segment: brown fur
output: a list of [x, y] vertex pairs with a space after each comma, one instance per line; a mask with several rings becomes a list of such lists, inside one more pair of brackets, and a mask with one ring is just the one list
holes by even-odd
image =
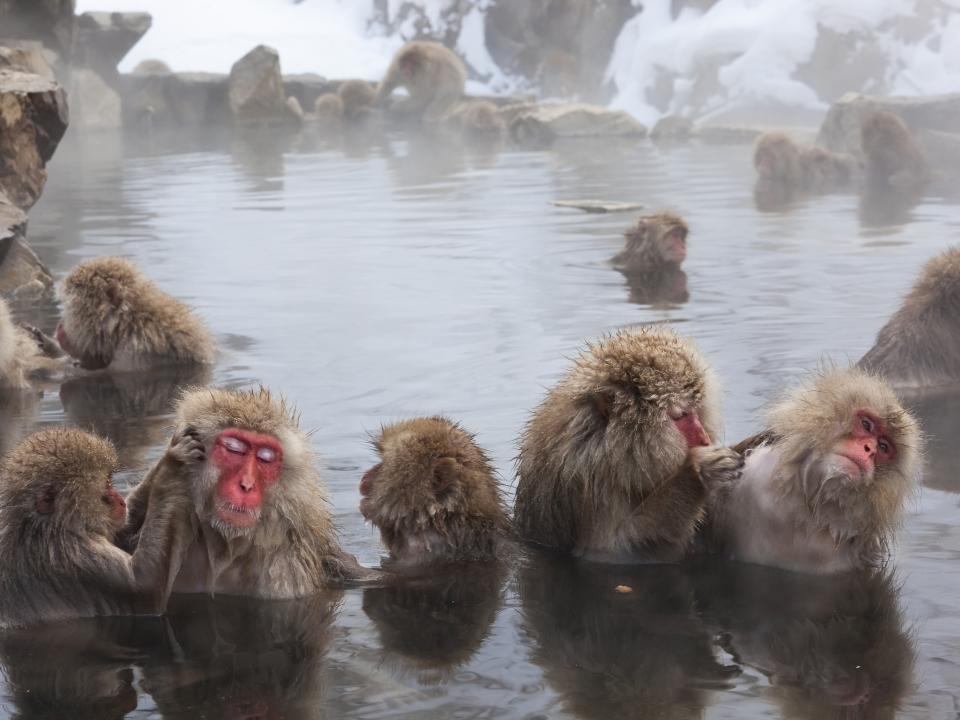
[[114, 519], [104, 493], [117, 466], [117, 456], [110, 442], [73, 428], [56, 428], [32, 434], [7, 455], [0, 470], [0, 625], [26, 625], [38, 622], [137, 612], [155, 612], [163, 607], [161, 580], [165, 577], [171, 554], [170, 538], [177, 519], [186, 511], [186, 496], [171, 490], [164, 511], [155, 511], [145, 518], [140, 545], [132, 557], [113, 545], [112, 540], [121, 522]]
[[[880, 564], [886, 557], [888, 544], [900, 522], [907, 497], [916, 489], [922, 462], [922, 440], [917, 422], [901, 405], [893, 392], [882, 380], [856, 369], [826, 369], [790, 392], [769, 411], [768, 431], [756, 439], [746, 461], [742, 478], [735, 485], [719, 486], [711, 499], [711, 520], [722, 551], [737, 559], [798, 571], [821, 573], [837, 572]], [[881, 420], [897, 449], [896, 458], [876, 466], [869, 476], [853, 478], [832, 460], [833, 447], [851, 433], [854, 414], [859, 410], [869, 410]]]
[[853, 185], [858, 168], [857, 161], [851, 156], [831, 152], [815, 146], [800, 146], [783, 133], [769, 132], [759, 136], [754, 149], [754, 165], [758, 173], [758, 184], [771, 184], [781, 188], [784, 192], [801, 193], [823, 193], [847, 188]]
[[674, 406], [697, 410], [704, 429], [715, 443], [722, 429], [716, 377], [691, 342], [662, 326], [620, 331], [588, 347], [535, 411], [524, 432], [518, 462], [515, 522], [522, 538], [541, 545], [599, 558], [641, 555], [672, 560], [683, 555], [690, 545], [705, 511], [705, 484], [735, 476], [740, 464], [739, 455], [714, 445], [689, 451], [686, 441], [667, 416]]
[[110, 368], [121, 370], [138, 370], [153, 365], [171, 363], [213, 363], [215, 356], [214, 342], [200, 320], [186, 305], [163, 292], [130, 261], [119, 257], [104, 257], [83, 262], [71, 271], [59, 286], [63, 312], [58, 338], [66, 351], [78, 359], [84, 369]]
[[869, 371], [879, 373], [894, 385], [912, 387], [954, 384], [960, 382], [960, 248], [951, 248], [927, 263], [901, 306], [879, 332], [874, 345], [859, 362], [859, 366]]
[[611, 261], [616, 268], [627, 274], [639, 274], [654, 273], [668, 269], [679, 267], [682, 261], [678, 261], [671, 256], [672, 242], [668, 236], [675, 231], [682, 233], [685, 245], [689, 230], [687, 224], [680, 216], [669, 212], [663, 212], [639, 218], [637, 224], [625, 232], [626, 246], [622, 251], [613, 257]]
[[342, 103], [342, 110], [344, 118], [348, 120], [361, 120], [367, 117], [374, 107], [377, 97], [376, 89], [368, 82], [361, 80], [347, 80], [339, 86], [337, 94]]
[[917, 192], [929, 181], [930, 173], [927, 161], [917, 142], [906, 125], [898, 116], [886, 111], [877, 111], [864, 118], [861, 127], [861, 147], [864, 159], [867, 190]]
[[38, 330], [29, 326], [13, 324], [7, 302], [0, 297], [0, 388], [20, 390], [27, 389], [31, 386], [30, 379], [46, 376], [65, 367], [64, 359], [59, 356], [58, 345]]
[[146, 59], [139, 62], [132, 72], [132, 74], [145, 74], [149, 75], [164, 74], [171, 74], [172, 70], [167, 63], [158, 59]]
[[495, 559], [499, 541], [507, 533], [509, 522], [489, 459], [470, 434], [445, 417], [409, 419], [384, 427], [373, 443], [381, 462], [364, 477], [365, 494], [360, 506], [363, 516], [379, 528], [382, 540], [395, 563], [412, 564], [434, 561], [466, 561]]
[[463, 63], [457, 55], [439, 43], [427, 41], [412, 41], [405, 44], [395, 55], [378, 89], [378, 103], [389, 97], [395, 88], [404, 87], [410, 96], [409, 105], [412, 111], [427, 119], [437, 118], [464, 94], [466, 71]]
[[441, 122], [444, 127], [457, 131], [469, 138], [500, 137], [505, 133], [506, 125], [496, 105], [489, 101], [483, 100], [467, 100], [457, 104], [442, 117]]
[[325, 93], [316, 98], [314, 108], [314, 112], [317, 120], [323, 123], [332, 124], [338, 124], [343, 121], [344, 111], [344, 105], [342, 100], [337, 94], [329, 93]]
[[[190, 490], [192, 534], [185, 541], [186, 552], [176, 578], [170, 578], [175, 592], [198, 592], [270, 598], [298, 598], [351, 579], [373, 577], [353, 557], [341, 550], [308, 438], [299, 428], [297, 415], [282, 400], [276, 401], [266, 389], [255, 391], [233, 391], [209, 388], [187, 391], [178, 404], [173, 442], [193, 441], [190, 455], [185, 463], [172, 463], [165, 456], [128, 496], [129, 518], [123, 535], [131, 545], [135, 544], [141, 518], [155, 501], [149, 494], [185, 483]], [[217, 476], [205, 461], [219, 432], [232, 427], [275, 437], [283, 446], [283, 467], [278, 482], [266, 490], [259, 522], [246, 530], [223, 524], [215, 516], [213, 499]]]

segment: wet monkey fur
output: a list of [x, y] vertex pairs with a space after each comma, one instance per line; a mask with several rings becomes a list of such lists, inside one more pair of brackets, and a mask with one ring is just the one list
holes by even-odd
[[691, 548], [705, 512], [708, 486], [737, 478], [743, 460], [733, 450], [715, 445], [722, 429], [716, 377], [692, 342], [664, 327], [652, 326], [633, 330], [623, 330], [590, 344], [537, 408], [523, 433], [517, 467], [518, 480], [515, 507], [515, 525], [522, 540], [602, 561], [641, 558], [672, 560], [682, 558]]
[[63, 307], [61, 321], [57, 328], [56, 337], [62, 348], [79, 362], [81, 368], [91, 370], [107, 368], [118, 370], [141, 370], [151, 366], [167, 364], [209, 364], [215, 361], [215, 345], [200, 319], [184, 304], [162, 291], [130, 261], [119, 257], [104, 257], [83, 262], [71, 271], [61, 283], [59, 292]]
[[463, 63], [457, 55], [440, 43], [428, 41], [410, 41], [398, 50], [378, 88], [377, 103], [382, 103], [396, 88], [404, 87], [409, 95], [408, 107], [415, 113], [426, 120], [436, 119], [465, 93], [466, 71]]

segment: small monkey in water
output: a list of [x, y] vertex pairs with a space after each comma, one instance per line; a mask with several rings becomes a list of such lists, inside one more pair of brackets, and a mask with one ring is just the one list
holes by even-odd
[[533, 414], [524, 432], [517, 466], [518, 478], [514, 520], [521, 539], [593, 559], [620, 560], [638, 557], [667, 560], [681, 559], [691, 547], [706, 509], [707, 487], [736, 479], [743, 461], [738, 453], [715, 444], [721, 430], [718, 383], [707, 363], [690, 341], [661, 325], [617, 332], [588, 347]]
[[681, 264], [686, 259], [688, 227], [682, 218], [670, 211], [643, 217], [625, 233], [626, 244], [623, 250], [611, 259], [613, 266], [625, 276], [630, 287], [630, 298], [631, 302], [646, 303], [661, 301], [674, 302], [684, 302], [689, 298], [686, 275], [681, 269]]
[[338, 87], [337, 95], [341, 101], [343, 118], [349, 121], [357, 121], [366, 119], [373, 109], [377, 99], [377, 92], [371, 84], [362, 80], [347, 80]]
[[885, 111], [877, 111], [864, 118], [861, 127], [861, 147], [864, 159], [867, 192], [888, 192], [919, 193], [930, 178], [930, 171], [925, 156], [905, 123], [895, 114]]
[[119, 370], [140, 370], [161, 364], [210, 364], [215, 360], [215, 346], [203, 323], [186, 305], [163, 292], [130, 261], [119, 257], [104, 257], [83, 262], [71, 271], [59, 286], [63, 308], [62, 319], [56, 330], [56, 339], [67, 353], [78, 360], [81, 368], [91, 370], [109, 368]]
[[857, 160], [851, 156], [830, 152], [819, 147], [799, 145], [783, 133], [771, 132], [759, 136], [754, 149], [754, 165], [757, 172], [758, 193], [762, 192], [769, 186], [779, 188], [784, 194], [803, 193], [822, 193], [845, 189], [852, 186], [858, 170]]
[[390, 553], [391, 564], [415, 565], [437, 561], [453, 562], [497, 559], [498, 546], [509, 531], [509, 522], [490, 461], [471, 435], [445, 417], [408, 419], [385, 427], [373, 442], [381, 461], [364, 474], [360, 486], [362, 516], [379, 528], [383, 541]]
[[792, 391], [770, 410], [768, 430], [736, 446], [747, 455], [740, 481], [712, 487], [710, 504], [711, 534], [722, 552], [738, 560], [803, 572], [831, 574], [883, 563], [891, 536], [899, 525], [907, 496], [917, 487], [921, 464], [921, 437], [917, 422], [901, 405], [889, 385], [859, 369], [827, 369]]
[[897, 387], [917, 387], [953, 384], [960, 382], [960, 247], [948, 250], [927, 263], [901, 306], [879, 332], [874, 345], [857, 364], [868, 371], [878, 373]]
[[410, 41], [398, 50], [378, 88], [377, 101], [381, 104], [397, 87], [404, 87], [410, 96], [407, 106], [414, 113], [426, 120], [435, 120], [465, 93], [466, 71], [463, 63], [457, 55], [440, 43], [428, 41]]

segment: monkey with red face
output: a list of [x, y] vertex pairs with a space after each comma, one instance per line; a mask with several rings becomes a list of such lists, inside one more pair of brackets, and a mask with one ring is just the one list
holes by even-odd
[[712, 486], [709, 510], [712, 536], [721, 551], [735, 559], [802, 572], [829, 573], [877, 565], [885, 559], [888, 544], [899, 523], [907, 496], [916, 488], [921, 466], [921, 438], [917, 422], [900, 404], [890, 387], [878, 378], [853, 368], [825, 370], [792, 392], [770, 410], [768, 430], [736, 446], [747, 454], [742, 477], [738, 482]]
[[275, 401], [267, 390], [240, 392], [208, 388], [188, 391], [178, 403], [174, 443], [188, 443], [189, 451], [186, 462], [172, 465], [163, 458], [128, 497], [129, 517], [123, 540], [130, 546], [136, 545], [141, 521], [159, 488], [186, 486], [192, 499], [191, 534], [183, 543], [185, 550], [171, 580], [173, 591], [216, 593], [279, 599], [301, 597], [350, 580], [377, 578], [378, 574], [361, 567], [353, 556], [341, 551], [307, 437], [297, 426], [296, 415], [281, 401]]

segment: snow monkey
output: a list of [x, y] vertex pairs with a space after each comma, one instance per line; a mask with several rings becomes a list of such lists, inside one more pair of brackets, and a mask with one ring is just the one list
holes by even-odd
[[667, 560], [680, 559], [691, 546], [704, 515], [708, 486], [736, 479], [743, 461], [738, 453], [715, 444], [722, 428], [716, 376], [692, 343], [664, 326], [619, 331], [589, 346], [535, 411], [522, 436], [519, 460], [514, 522], [522, 539], [589, 558], [613, 561], [637, 557]]
[[905, 123], [895, 114], [885, 111], [876, 111], [865, 118], [861, 125], [861, 146], [865, 167], [867, 191], [896, 191], [908, 193], [918, 193], [930, 178], [930, 171], [925, 156]]
[[857, 161], [852, 156], [830, 152], [819, 147], [799, 145], [786, 135], [778, 132], [769, 132], [759, 136], [754, 149], [754, 165], [758, 176], [757, 183], [779, 185], [791, 193], [823, 193], [852, 187], [858, 168]]
[[427, 120], [439, 118], [443, 112], [464, 95], [466, 71], [463, 63], [457, 55], [440, 43], [428, 41], [410, 41], [397, 51], [378, 89], [378, 103], [384, 101], [397, 87], [405, 87], [410, 97], [408, 105], [412, 112]]
[[880, 374], [897, 387], [917, 387], [953, 384], [960, 382], [960, 248], [953, 247], [928, 262], [901, 306], [879, 332], [874, 345], [859, 362], [860, 368]]
[[37, 329], [27, 325], [14, 325], [7, 302], [0, 297], [0, 389], [28, 389], [32, 378], [52, 373], [64, 367], [65, 362], [55, 342]]
[[736, 446], [747, 453], [742, 476], [738, 482], [713, 488], [710, 510], [713, 536], [722, 551], [734, 559], [796, 571], [825, 574], [878, 565], [885, 560], [889, 541], [898, 527], [907, 497], [916, 487], [921, 466], [921, 439], [918, 424], [884, 382], [859, 369], [826, 369], [790, 392], [770, 410], [766, 431]]
[[471, 435], [445, 417], [408, 419], [385, 427], [373, 442], [381, 461], [363, 475], [360, 485], [362, 516], [378, 527], [393, 564], [415, 565], [436, 561], [494, 560], [497, 556], [499, 543], [508, 534], [509, 522], [490, 461]]
[[626, 244], [624, 249], [612, 258], [612, 265], [626, 274], [644, 274], [678, 268], [686, 258], [687, 246], [688, 226], [680, 216], [668, 211], [642, 217], [625, 234]]
[[344, 115], [344, 104], [339, 95], [332, 93], [325, 93], [317, 97], [314, 107], [314, 114], [317, 121], [325, 125], [338, 125], [342, 122]]
[[348, 121], [356, 121], [365, 119], [375, 106], [377, 95], [375, 88], [368, 82], [361, 80], [347, 80], [340, 85], [337, 92], [342, 104], [342, 116]]
[[[164, 605], [163, 582], [168, 572], [177, 534], [184, 532], [180, 519], [186, 517], [188, 496], [175, 486], [164, 490], [163, 506], [153, 509], [144, 517], [139, 546], [132, 556], [113, 545], [114, 537], [125, 521], [125, 502], [112, 485], [112, 474], [117, 468], [117, 456], [110, 442], [71, 427], [42, 430], [27, 437], [4, 458], [0, 471], [0, 625], [22, 625], [73, 618], [160, 611]], [[182, 445], [171, 448], [172, 455], [182, 452]]]
[[62, 319], [56, 330], [56, 337], [62, 348], [79, 362], [81, 368], [91, 370], [107, 368], [118, 370], [141, 370], [151, 366], [166, 364], [213, 363], [215, 355], [214, 343], [202, 323], [187, 306], [159, 289], [131, 261], [117, 257], [103, 257], [83, 262], [71, 271], [60, 284], [60, 297], [63, 304]]
[[379, 574], [362, 568], [353, 557], [341, 550], [307, 436], [298, 426], [297, 414], [281, 400], [275, 400], [267, 390], [239, 391], [207, 388], [187, 391], [177, 405], [173, 442], [190, 444], [188, 461], [175, 465], [161, 460], [128, 497], [129, 517], [122, 539], [131, 546], [136, 545], [141, 520], [153, 504], [153, 495], [160, 489], [186, 484], [191, 497], [192, 536], [186, 539], [184, 556], [172, 586], [175, 592], [198, 592], [280, 599], [300, 597], [355, 579], [371, 579]]

